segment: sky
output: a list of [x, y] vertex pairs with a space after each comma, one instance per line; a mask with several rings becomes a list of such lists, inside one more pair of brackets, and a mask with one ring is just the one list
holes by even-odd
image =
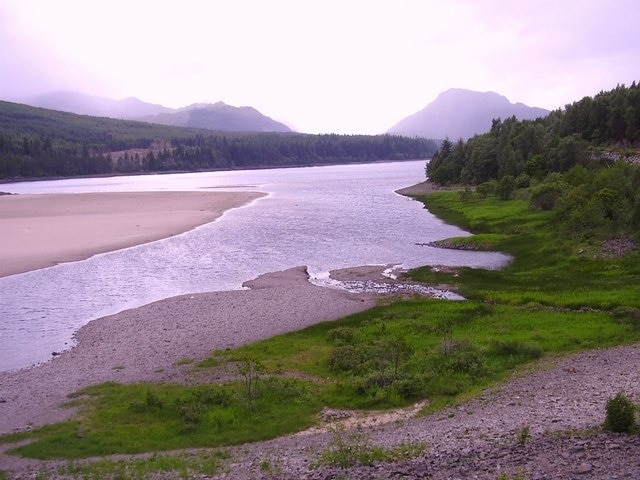
[[178, 109], [193, 103], [222, 101], [233, 106], [251, 106], [303, 133], [375, 134], [384, 132], [405, 117], [422, 109], [446, 89], [455, 88], [499, 92], [513, 102], [552, 109], [640, 79], [640, 0], [147, 0], [0, 0], [0, 99], [13, 99], [55, 91], [73, 91], [116, 99], [132, 97]]

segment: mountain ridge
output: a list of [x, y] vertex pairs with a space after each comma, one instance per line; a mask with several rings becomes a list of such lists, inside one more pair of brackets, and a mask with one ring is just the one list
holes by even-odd
[[71, 91], [57, 91], [15, 100], [30, 106], [83, 115], [147, 122], [170, 126], [199, 128], [218, 131], [275, 132], [293, 132], [291, 128], [263, 114], [256, 109], [248, 106], [234, 107], [223, 102], [209, 103], [197, 103], [181, 108], [175, 109], [143, 101], [134, 97], [129, 97], [118, 100]]
[[443, 139], [447, 137], [454, 139], [462, 138], [466, 140], [474, 135], [484, 133], [490, 130], [493, 118], [507, 118], [513, 116], [520, 120], [534, 119], [548, 115], [549, 111], [541, 108], [528, 106], [520, 102], [512, 103], [504, 96], [495, 92], [480, 92], [458, 88], [451, 88], [441, 93], [423, 109], [401, 120], [389, 129], [387, 133], [422, 137]]

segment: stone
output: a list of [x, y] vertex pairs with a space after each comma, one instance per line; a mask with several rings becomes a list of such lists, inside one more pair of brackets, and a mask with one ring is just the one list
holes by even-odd
[[583, 475], [584, 474], [590, 473], [592, 470], [593, 469], [591, 465], [587, 463], [581, 463], [578, 467], [576, 471], [576, 473]]

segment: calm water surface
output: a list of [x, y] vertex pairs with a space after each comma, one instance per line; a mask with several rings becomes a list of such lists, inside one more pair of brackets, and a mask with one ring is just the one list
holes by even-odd
[[243, 282], [264, 273], [306, 264], [312, 277], [320, 280], [332, 269], [369, 264], [397, 264], [408, 267], [430, 264], [495, 268], [506, 264], [507, 257], [498, 253], [451, 251], [416, 245], [442, 238], [465, 235], [463, 231], [440, 221], [423, 208], [420, 203], [393, 193], [398, 189], [424, 180], [424, 161], [265, 170], [62, 180], [3, 185], [2, 190], [14, 193], [73, 193], [82, 192], [219, 190], [260, 191], [270, 194], [244, 207], [229, 211], [216, 221], [181, 235], [140, 246], [95, 256], [85, 261], [69, 263], [0, 279], [0, 371], [20, 368], [51, 359], [51, 352], [63, 350], [73, 345], [72, 334], [89, 320], [172, 296], [187, 293], [241, 289]]

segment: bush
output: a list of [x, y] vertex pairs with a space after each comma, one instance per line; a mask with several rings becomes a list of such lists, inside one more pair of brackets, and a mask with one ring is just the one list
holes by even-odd
[[505, 175], [498, 182], [496, 191], [501, 200], [506, 200], [511, 199], [516, 188], [516, 182], [513, 176], [509, 175]]
[[606, 406], [606, 417], [604, 425], [605, 429], [613, 432], [624, 433], [630, 433], [635, 431], [637, 427], [635, 416], [636, 406], [621, 392], [614, 397], [608, 399]]
[[355, 373], [360, 372], [363, 368], [365, 363], [368, 359], [367, 352], [362, 347], [349, 345], [344, 345], [335, 348], [331, 353], [329, 357], [328, 362], [330, 369], [335, 372], [350, 372]]
[[446, 367], [450, 372], [477, 375], [481, 375], [485, 372], [482, 356], [476, 348], [467, 342], [457, 342], [452, 344], [453, 348], [451, 348], [446, 356]]
[[530, 176], [525, 173], [520, 173], [515, 179], [516, 187], [521, 189], [529, 187], [531, 183], [531, 179]]
[[334, 344], [339, 345], [346, 345], [353, 344], [355, 337], [355, 330], [350, 327], [338, 327], [327, 331], [327, 337], [328, 341]]
[[418, 398], [425, 395], [425, 385], [430, 379], [426, 378], [422, 378], [416, 375], [412, 375], [410, 376], [402, 377], [394, 383], [394, 387], [397, 392], [403, 399]]
[[559, 182], [557, 183], [543, 183], [536, 186], [531, 189], [531, 197], [530, 201], [532, 207], [542, 210], [552, 210], [558, 200], [562, 195], [566, 188], [566, 186]]
[[543, 350], [537, 345], [515, 340], [508, 341], [493, 341], [493, 348], [496, 354], [509, 357], [516, 356], [534, 359], [540, 358], [543, 354]]
[[476, 187], [476, 192], [480, 198], [485, 198], [488, 196], [495, 194], [497, 187], [497, 181], [493, 180], [482, 183]]

